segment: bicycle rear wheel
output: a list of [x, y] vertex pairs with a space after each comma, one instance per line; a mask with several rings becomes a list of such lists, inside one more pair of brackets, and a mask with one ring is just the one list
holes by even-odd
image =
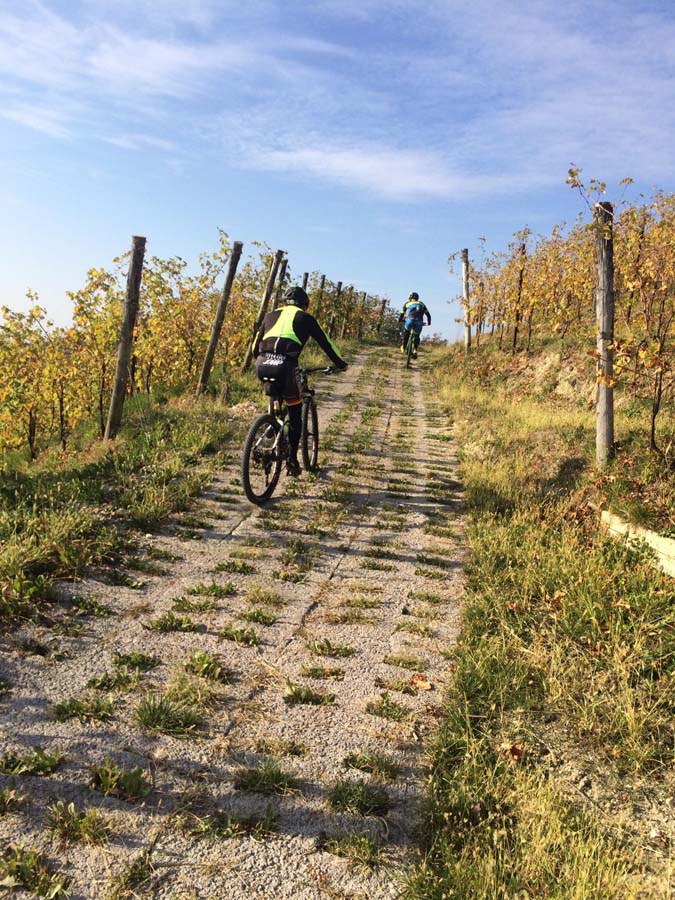
[[319, 450], [319, 429], [317, 409], [313, 399], [303, 402], [302, 413], [301, 450], [302, 454], [303, 466], [306, 471], [315, 471], [317, 467], [318, 454]]
[[270, 498], [275, 489], [280, 477], [282, 462], [282, 449], [277, 437], [281, 427], [275, 416], [265, 414], [257, 418], [252, 424], [245, 441], [241, 466], [242, 482], [246, 496], [251, 503], [261, 504]]
[[406, 368], [411, 368], [411, 363], [412, 356], [414, 349], [414, 339], [412, 330], [411, 328], [406, 347]]

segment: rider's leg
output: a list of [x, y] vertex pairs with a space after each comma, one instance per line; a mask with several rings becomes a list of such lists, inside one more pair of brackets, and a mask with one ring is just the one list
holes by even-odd
[[290, 404], [287, 403], [289, 426], [288, 434], [289, 438], [290, 459], [297, 460], [297, 456], [301, 433], [301, 417], [302, 401]]
[[405, 352], [406, 344], [407, 342], [408, 332], [405, 326], [401, 330], [401, 341], [400, 348], [401, 352]]

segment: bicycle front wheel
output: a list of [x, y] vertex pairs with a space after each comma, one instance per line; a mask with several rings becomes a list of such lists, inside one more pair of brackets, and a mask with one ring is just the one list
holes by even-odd
[[316, 471], [319, 448], [319, 429], [317, 409], [313, 399], [303, 402], [302, 413], [301, 450], [302, 454], [303, 466], [306, 471]]
[[246, 496], [251, 503], [261, 504], [270, 498], [275, 489], [280, 477], [282, 462], [282, 452], [279, 438], [280, 424], [273, 415], [262, 415], [253, 422], [245, 441], [241, 466], [242, 482]]

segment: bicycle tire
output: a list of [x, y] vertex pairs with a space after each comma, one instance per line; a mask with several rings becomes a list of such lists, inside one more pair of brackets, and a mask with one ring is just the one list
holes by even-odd
[[[247, 499], [258, 506], [268, 500], [272, 495], [280, 478], [283, 456], [280, 447], [273, 448], [281, 425], [275, 417], [267, 413], [258, 417], [252, 424], [245, 440], [241, 465], [242, 483]], [[259, 491], [258, 479], [263, 479], [264, 489]]]
[[411, 368], [411, 362], [413, 351], [414, 345], [414, 341], [412, 329], [411, 328], [406, 348], [406, 368]]
[[306, 471], [316, 471], [319, 448], [319, 429], [317, 409], [314, 400], [310, 398], [309, 400], [303, 403], [302, 411], [301, 450], [302, 454], [303, 466]]

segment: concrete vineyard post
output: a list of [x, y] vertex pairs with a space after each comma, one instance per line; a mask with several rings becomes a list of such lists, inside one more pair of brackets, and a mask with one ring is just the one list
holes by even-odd
[[462, 249], [461, 253], [462, 265], [463, 301], [464, 323], [464, 346], [465, 352], [469, 352], [471, 348], [470, 302], [469, 287], [469, 264], [468, 249]]
[[247, 351], [246, 356], [242, 365], [242, 372], [248, 371], [253, 357], [253, 347], [267, 310], [273, 291], [278, 271], [284, 254], [284, 250], [277, 250], [272, 260], [271, 266], [263, 296], [253, 330], [252, 340]]
[[288, 259], [284, 258], [281, 263], [273, 307], [273, 309], [277, 309], [281, 302], [286, 274], [288, 263]]
[[110, 441], [116, 437], [121, 425], [133, 340], [133, 334], [138, 311], [140, 289], [146, 241], [145, 237], [133, 236], [130, 262], [127, 279], [127, 288], [119, 343], [115, 378], [104, 437]]
[[614, 316], [613, 214], [613, 204], [604, 201], [594, 206], [596, 272], [597, 368], [596, 449], [596, 464], [599, 469], [604, 468], [613, 454], [614, 442], [613, 364]]
[[221, 296], [218, 304], [210, 338], [196, 392], [196, 397], [206, 390], [223, 324], [236, 272], [243, 248], [243, 242], [235, 241], [232, 248], [227, 275]]

